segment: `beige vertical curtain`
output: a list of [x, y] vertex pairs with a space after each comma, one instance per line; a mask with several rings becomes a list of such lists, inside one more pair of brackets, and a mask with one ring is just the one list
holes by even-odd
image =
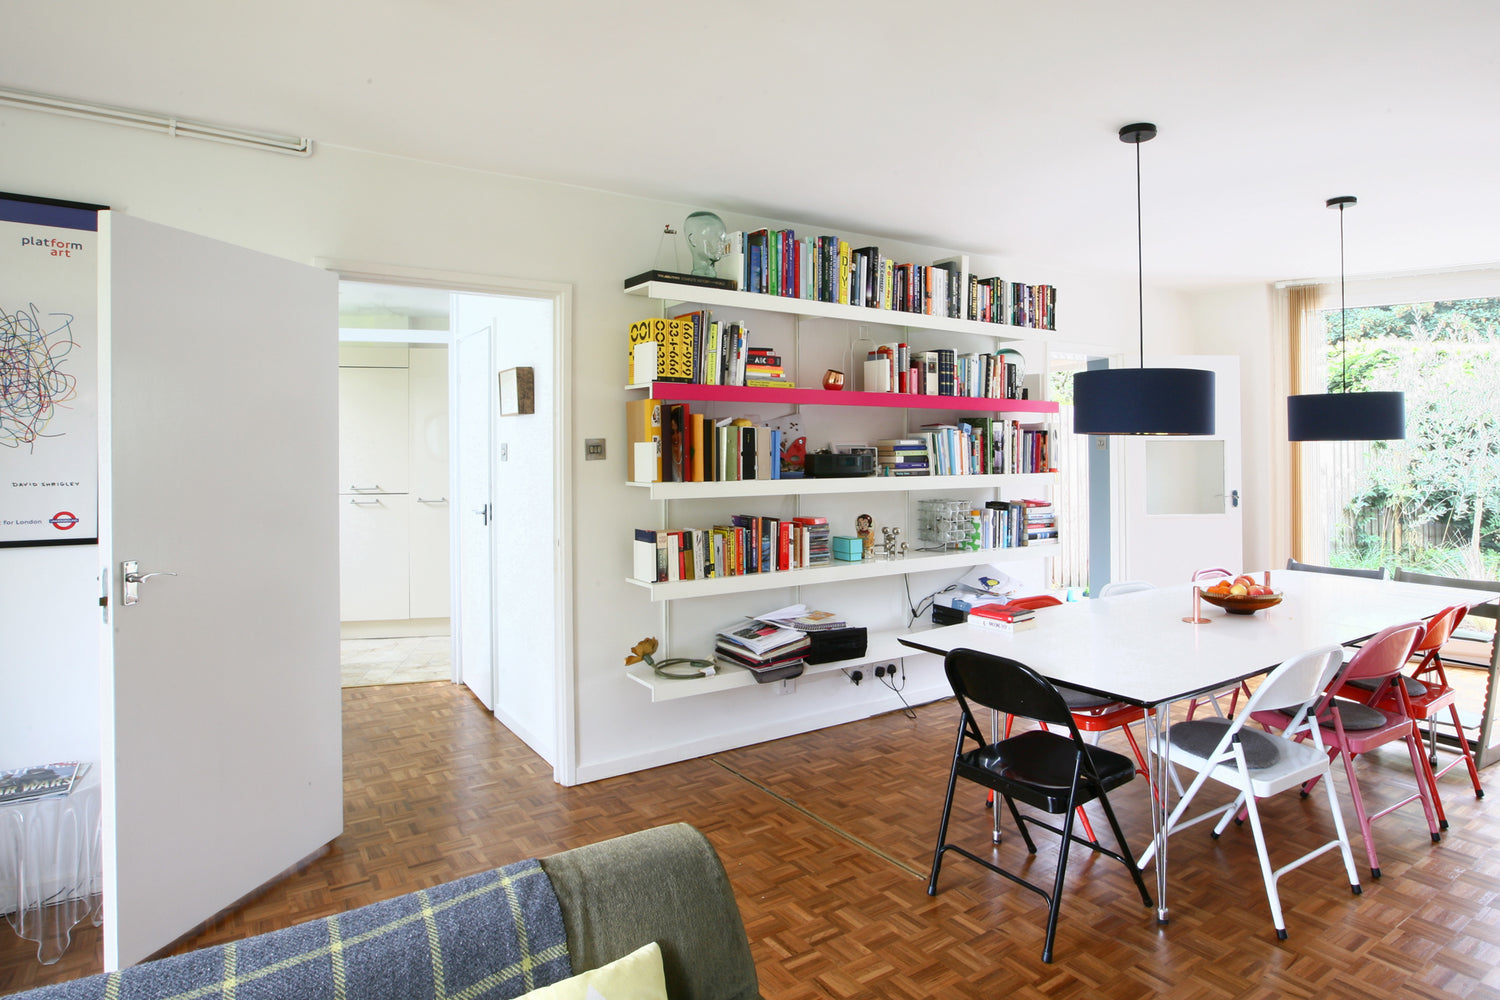
[[[1326, 525], [1323, 517], [1306, 515], [1319, 506], [1312, 480], [1305, 466], [1304, 446], [1298, 442], [1286, 442], [1286, 451], [1277, 464], [1287, 473], [1285, 533], [1287, 554], [1304, 561], [1313, 558], [1313, 553], [1326, 552]], [[1308, 347], [1320, 337], [1317, 316], [1323, 295], [1322, 286], [1304, 285], [1285, 289], [1285, 304], [1287, 357], [1284, 365], [1277, 366], [1286, 374], [1288, 395], [1326, 391], [1326, 385], [1315, 384], [1308, 360]], [[1284, 429], [1285, 413], [1283, 404], [1281, 416]], [[1287, 435], [1283, 432], [1279, 439], [1285, 441]], [[1285, 562], [1278, 553], [1277, 562]]]

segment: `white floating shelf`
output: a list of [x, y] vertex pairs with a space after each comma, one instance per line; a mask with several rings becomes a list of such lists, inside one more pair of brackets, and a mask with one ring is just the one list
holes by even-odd
[[625, 289], [628, 294], [667, 301], [740, 308], [812, 317], [843, 320], [865, 324], [880, 324], [905, 329], [932, 330], [984, 336], [1006, 341], [1043, 340], [1055, 336], [1056, 331], [857, 306], [741, 291], [700, 287], [657, 281], [651, 281]]
[[797, 587], [949, 569], [962, 569], [977, 565], [1029, 559], [1052, 555], [1060, 547], [1055, 541], [1019, 547], [939, 552], [910, 552], [905, 557], [892, 560], [881, 558], [856, 562], [835, 561], [830, 564], [803, 569], [659, 583], [627, 578], [627, 582], [649, 590], [652, 602]]
[[921, 476], [905, 477], [883, 476], [855, 478], [752, 480], [712, 482], [633, 483], [629, 485], [649, 489], [651, 500], [686, 500], [734, 497], [870, 493], [930, 492], [1009, 487], [1040, 491], [1053, 485], [1055, 474], [1050, 473], [956, 476]]
[[[775, 687], [775, 682], [761, 685], [748, 670], [733, 666], [718, 666], [715, 676], [700, 678], [670, 678], [658, 676], [650, 666], [638, 664], [627, 670], [627, 677], [651, 690], [651, 702], [660, 702], [746, 687]], [[832, 672], [922, 655], [927, 655], [897, 642], [897, 637], [921, 629], [919, 625], [911, 629], [873, 632], [869, 634], [866, 654], [860, 657], [819, 664], [807, 664], [798, 680]]]

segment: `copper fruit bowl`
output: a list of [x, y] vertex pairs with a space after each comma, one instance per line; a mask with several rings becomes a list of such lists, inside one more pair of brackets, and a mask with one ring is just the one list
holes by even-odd
[[1279, 592], [1266, 595], [1239, 595], [1216, 593], [1200, 588], [1199, 593], [1203, 601], [1207, 602], [1223, 609], [1230, 614], [1247, 615], [1281, 604], [1284, 595]]

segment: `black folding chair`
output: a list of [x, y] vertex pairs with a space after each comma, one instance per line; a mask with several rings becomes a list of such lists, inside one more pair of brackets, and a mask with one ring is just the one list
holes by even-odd
[[[1085, 743], [1062, 696], [1051, 683], [1020, 662], [967, 649], [949, 651], [944, 668], [962, 711], [927, 892], [934, 896], [943, 854], [951, 850], [1042, 896], [1050, 906], [1042, 961], [1051, 960], [1070, 843], [1075, 842], [1126, 865], [1147, 908], [1153, 903], [1105, 793], [1134, 779], [1137, 763], [1124, 755]], [[1063, 838], [1051, 893], [946, 839], [956, 782], [961, 777], [993, 790], [1003, 798], [1031, 854], [1037, 853], [1027, 825], [1042, 827]], [[989, 744], [974, 717], [973, 705], [1052, 725], [1061, 731], [1031, 730]], [[1101, 803], [1120, 849], [1120, 854], [1072, 834], [1076, 808], [1096, 799]], [[1023, 817], [1015, 805], [1017, 801], [1064, 819], [1061, 829], [1034, 817]], [[965, 751], [966, 741], [972, 741], [976, 747]]]
[[1302, 563], [1288, 557], [1286, 569], [1290, 570], [1382, 580], [1388, 577], [1387, 569], [1383, 567], [1368, 569], [1330, 566]]

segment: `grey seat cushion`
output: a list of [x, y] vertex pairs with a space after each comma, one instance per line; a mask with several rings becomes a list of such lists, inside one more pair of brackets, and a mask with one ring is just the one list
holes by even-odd
[[[1188, 721], [1171, 725], [1169, 738], [1172, 744], [1200, 757], [1207, 758], [1212, 754], [1222, 740], [1226, 731], [1232, 723], [1227, 719], [1209, 718]], [[1248, 768], [1252, 770], [1264, 769], [1276, 763], [1281, 757], [1278, 739], [1259, 731], [1243, 728], [1239, 732]]]
[[[1335, 702], [1340, 714], [1344, 730], [1349, 732], [1370, 730], [1379, 728], [1387, 723], [1387, 715], [1378, 709], [1341, 698], [1336, 698]], [[1332, 726], [1332, 712], [1331, 708], [1319, 713], [1319, 722], [1326, 726]], [[1295, 715], [1296, 709], [1281, 709], [1282, 714], [1290, 718]]]
[[[1401, 681], [1406, 689], [1409, 696], [1416, 697], [1427, 694], [1429, 688], [1425, 683], [1402, 674]], [[1373, 692], [1384, 683], [1384, 679], [1370, 678], [1358, 678], [1347, 682], [1350, 686]]]

